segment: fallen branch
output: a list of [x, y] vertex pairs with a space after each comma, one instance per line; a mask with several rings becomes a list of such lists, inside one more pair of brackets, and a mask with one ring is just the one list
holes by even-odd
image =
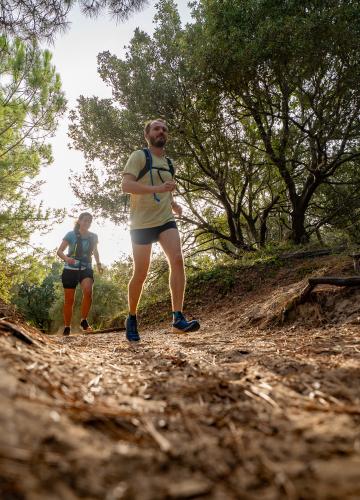
[[320, 284], [327, 284], [337, 286], [349, 286], [351, 287], [360, 286], [360, 277], [351, 277], [347, 278], [331, 277], [325, 276], [323, 277], [309, 278], [309, 285], [313, 287]]
[[306, 302], [310, 294], [314, 289], [318, 285], [326, 284], [327, 285], [332, 285], [342, 287], [346, 286], [351, 287], [356, 287], [360, 286], [360, 276], [355, 276], [346, 278], [326, 276], [321, 277], [308, 278], [308, 285], [301, 291], [299, 295], [289, 302], [284, 308], [282, 312], [282, 323], [284, 323], [288, 317], [289, 313], [297, 307], [297, 306]]
[[28, 345], [34, 345], [38, 347], [40, 347], [40, 345], [36, 342], [27, 334], [23, 328], [18, 325], [13, 324], [3, 320], [0, 320], [0, 327], [1, 327], [6, 330], [5, 331], [9, 332], [14, 336]]

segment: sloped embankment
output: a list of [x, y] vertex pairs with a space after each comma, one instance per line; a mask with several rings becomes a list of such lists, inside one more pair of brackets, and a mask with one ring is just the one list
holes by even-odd
[[[250, 325], [265, 329], [278, 326], [292, 324], [315, 326], [330, 324], [360, 324], [360, 308], [359, 304], [360, 288], [336, 287], [329, 285], [320, 285], [302, 298], [308, 287], [308, 279], [323, 276], [333, 276], [344, 277], [353, 275], [353, 266], [350, 258], [342, 255], [336, 256], [327, 256], [315, 259], [296, 259], [245, 268], [234, 268], [226, 271], [225, 284], [218, 280], [200, 279], [200, 283], [195, 283], [196, 292], [193, 296], [189, 295], [186, 305], [190, 311], [200, 314], [226, 311], [225, 317], [231, 318], [232, 324], [242, 328]], [[229, 275], [233, 278], [230, 287], [228, 281]]]
[[[122, 334], [82, 335], [49, 338], [22, 324], [24, 334], [35, 342], [28, 344], [0, 325], [0, 497], [6, 499], [128, 499], [151, 500], [197, 498], [222, 499], [299, 499], [358, 498], [360, 494], [359, 470], [360, 466], [360, 345], [358, 325], [340, 320], [336, 323], [315, 323], [295, 309], [294, 317], [279, 327], [276, 303], [291, 300], [308, 274], [346, 271], [347, 261], [330, 258], [309, 262], [295, 262], [284, 267], [252, 268], [236, 277], [228, 294], [212, 283], [198, 295], [190, 296], [188, 305], [202, 321], [202, 330], [192, 335], [170, 336], [166, 322], [142, 330], [142, 341], [136, 345], [128, 345]], [[332, 291], [316, 292], [321, 307], [326, 308], [320, 300], [334, 300], [333, 307], [339, 307]], [[345, 308], [355, 307], [356, 291]]]

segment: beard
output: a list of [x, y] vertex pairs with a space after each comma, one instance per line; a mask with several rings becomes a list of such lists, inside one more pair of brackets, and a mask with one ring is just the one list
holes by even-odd
[[163, 136], [159, 137], [155, 137], [157, 138], [151, 137], [149, 138], [150, 144], [155, 147], [163, 147], [166, 143], [166, 138]]

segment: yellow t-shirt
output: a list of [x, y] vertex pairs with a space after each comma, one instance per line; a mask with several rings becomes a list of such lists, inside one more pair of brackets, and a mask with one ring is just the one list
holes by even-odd
[[[157, 227], [174, 220], [171, 205], [172, 197], [169, 191], [164, 193], [155, 193], [161, 202], [156, 201], [152, 193], [148, 194], [130, 194], [130, 229], [141, 229]], [[143, 150], [137, 150], [132, 153], [128, 160], [124, 169], [124, 174], [133, 174], [136, 178], [146, 164], [145, 154]], [[160, 171], [160, 176], [156, 169], [152, 170], [153, 182], [155, 186], [172, 179], [166, 158], [157, 156], [152, 154], [153, 167], [160, 167], [166, 169], [166, 171]], [[152, 185], [149, 171], [137, 182], [147, 185]]]

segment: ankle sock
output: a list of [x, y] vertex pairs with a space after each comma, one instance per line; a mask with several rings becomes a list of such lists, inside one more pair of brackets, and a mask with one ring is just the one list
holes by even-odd
[[175, 322], [180, 319], [181, 319], [182, 315], [182, 311], [173, 311], [173, 315], [174, 321]]

